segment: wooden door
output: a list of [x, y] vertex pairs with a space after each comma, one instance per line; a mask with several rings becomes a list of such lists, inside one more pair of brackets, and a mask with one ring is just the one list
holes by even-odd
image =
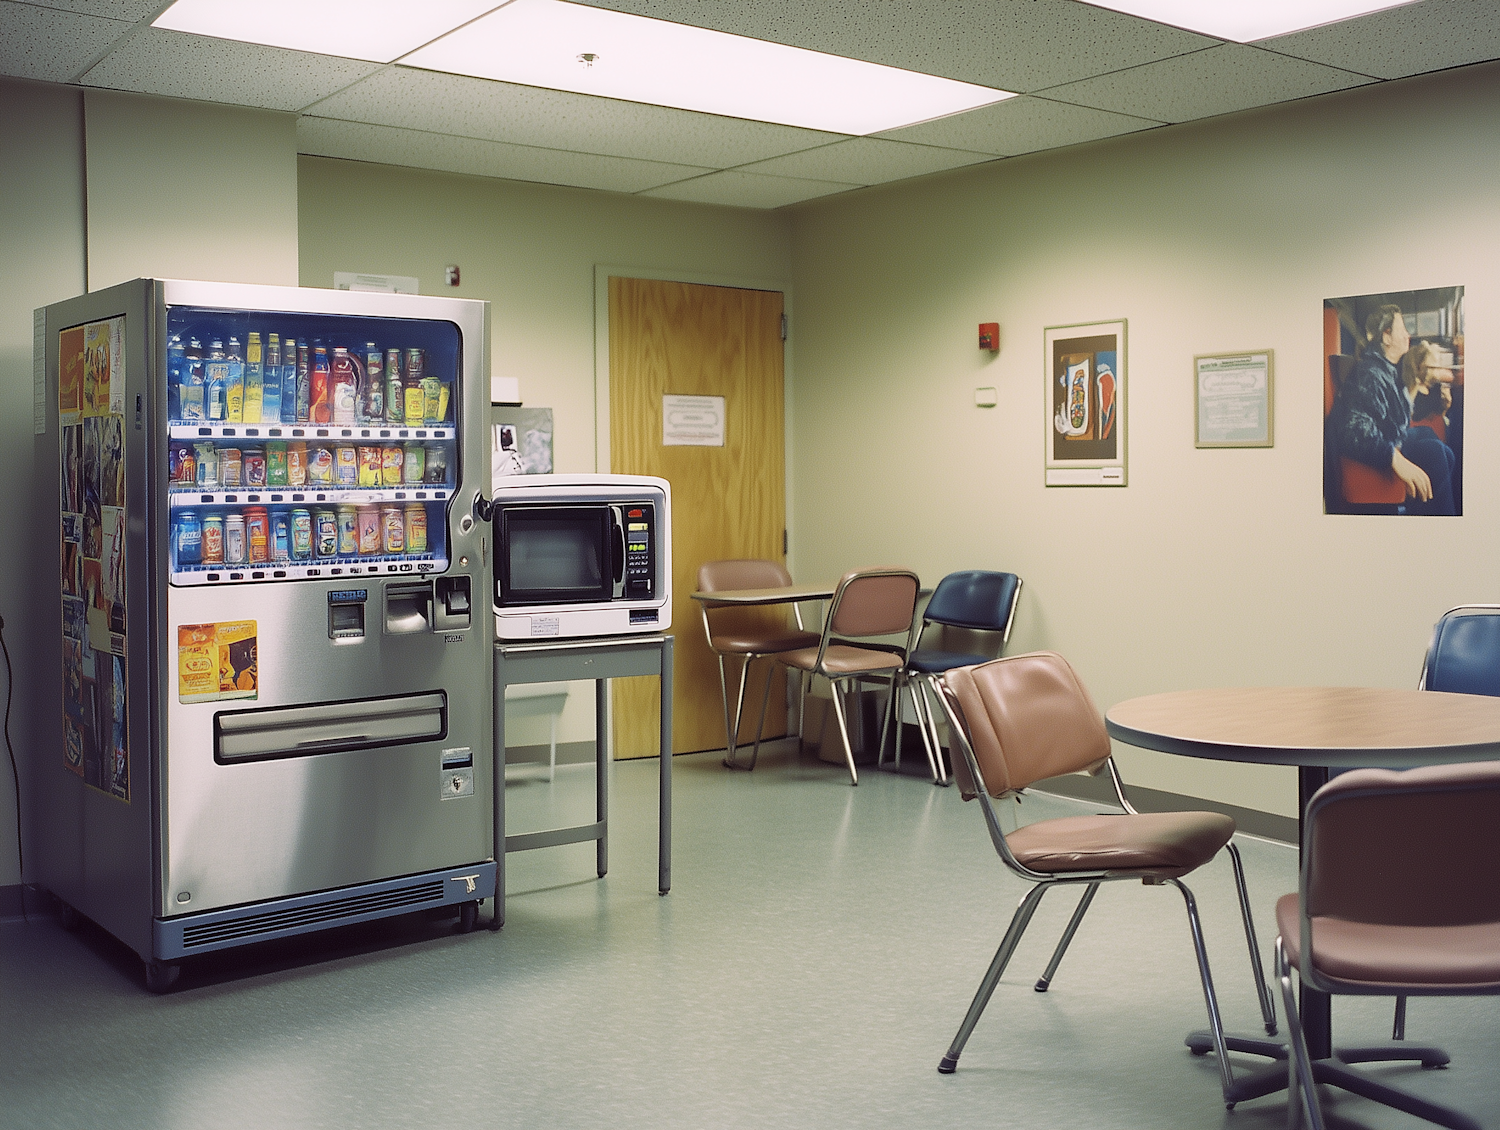
[[[699, 608], [690, 595], [697, 587], [697, 570], [704, 561], [737, 558], [784, 560], [783, 293], [614, 277], [609, 279], [609, 367], [611, 472], [653, 475], [668, 479], [672, 488], [674, 685], [673, 742], [675, 753], [724, 748], [725, 732], [716, 658], [706, 645]], [[659, 688], [653, 679], [625, 679], [614, 682], [614, 748], [618, 758], [654, 756], [658, 750]], [[726, 405], [724, 446], [663, 446], [663, 395], [723, 396]], [[785, 734], [785, 676], [774, 672], [766, 736]], [[766, 673], [752, 673], [741, 736], [752, 737]], [[764, 611], [766, 615], [786, 618], [785, 608]]]

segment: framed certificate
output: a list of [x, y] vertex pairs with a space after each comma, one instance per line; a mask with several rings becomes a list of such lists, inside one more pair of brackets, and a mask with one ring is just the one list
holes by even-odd
[[1273, 447], [1272, 350], [1257, 352], [1195, 356], [1195, 445], [1200, 448], [1231, 447]]

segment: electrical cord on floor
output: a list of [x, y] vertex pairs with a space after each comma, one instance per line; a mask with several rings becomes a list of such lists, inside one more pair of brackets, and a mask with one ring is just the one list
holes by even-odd
[[3, 733], [12, 771], [15, 794], [16, 843], [18, 862], [19, 890], [23, 919], [26, 918], [23, 843], [21, 828], [21, 796], [17, 763], [9, 732], [9, 723], [13, 693], [13, 670], [9, 654], [4, 639], [4, 618], [0, 615], [0, 654], [3, 654], [6, 670], [7, 685], [3, 727]]

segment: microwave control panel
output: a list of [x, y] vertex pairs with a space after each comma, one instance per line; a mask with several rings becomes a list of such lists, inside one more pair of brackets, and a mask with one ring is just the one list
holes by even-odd
[[625, 568], [624, 589], [626, 597], [647, 598], [653, 596], [655, 567], [654, 556], [654, 507], [648, 504], [622, 506], [625, 544]]

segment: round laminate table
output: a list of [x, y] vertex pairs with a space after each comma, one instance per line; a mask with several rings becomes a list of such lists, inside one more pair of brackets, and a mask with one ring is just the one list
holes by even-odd
[[[1205, 688], [1157, 694], [1120, 702], [1106, 713], [1107, 732], [1122, 743], [1177, 755], [1251, 763], [1299, 766], [1299, 814], [1304, 812], [1313, 793], [1329, 779], [1329, 768], [1398, 767], [1500, 759], [1500, 698], [1439, 692], [1353, 687]], [[1300, 992], [1302, 1020], [1310, 1057], [1324, 1065], [1320, 1078], [1449, 1126], [1464, 1124], [1464, 1116], [1378, 1084], [1365, 1085], [1337, 1065], [1375, 1059], [1413, 1058], [1434, 1066], [1448, 1061], [1439, 1049], [1408, 1047], [1399, 1058], [1384, 1048], [1340, 1049], [1333, 1061], [1330, 997], [1304, 985]], [[1284, 1066], [1235, 1081], [1233, 1102], [1272, 1092], [1287, 1083]], [[1228, 1042], [1232, 1049], [1284, 1058], [1285, 1048], [1270, 1041], [1235, 1037]], [[1196, 1051], [1208, 1049], [1207, 1034], [1194, 1033], [1187, 1042]]]

